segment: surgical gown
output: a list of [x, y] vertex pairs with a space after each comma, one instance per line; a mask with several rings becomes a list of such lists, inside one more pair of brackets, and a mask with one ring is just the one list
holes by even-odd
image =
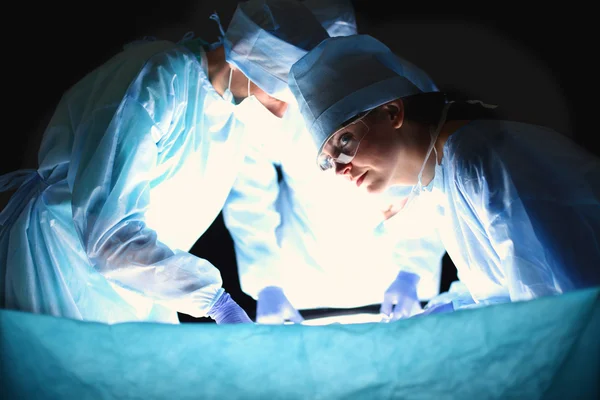
[[576, 289], [600, 285], [600, 161], [567, 138], [548, 128], [515, 122], [492, 120], [475, 120], [462, 127], [449, 137], [444, 147], [441, 165], [437, 167], [432, 191], [422, 193], [423, 199], [433, 196], [437, 205], [440, 233], [447, 251], [457, 268], [459, 278], [468, 288], [474, 300], [481, 303], [527, 300], [546, 295], [559, 294]]
[[0, 189], [19, 188], [0, 215], [0, 301], [2, 307], [65, 317], [110, 323], [143, 320], [178, 323], [177, 311], [203, 317], [223, 292], [220, 273], [211, 263], [187, 252], [217, 216], [235, 179], [237, 169], [243, 159], [243, 132], [233, 114], [234, 106], [221, 98], [208, 81], [205, 56], [164, 40], [133, 45], [87, 75], [63, 96], [45, 132], [38, 155], [39, 169], [31, 171], [22, 171], [0, 177]]

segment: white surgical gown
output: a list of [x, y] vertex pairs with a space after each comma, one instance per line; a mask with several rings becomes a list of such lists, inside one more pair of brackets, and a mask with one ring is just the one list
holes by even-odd
[[442, 165], [437, 167], [432, 191], [423, 195], [437, 198], [440, 233], [446, 249], [457, 268], [460, 280], [467, 286], [474, 300], [479, 303], [526, 300], [546, 295], [558, 294], [575, 289], [600, 285], [600, 160], [557, 132], [543, 127], [514, 122], [487, 120], [477, 120], [469, 123], [450, 136], [444, 147]]
[[[0, 302], [3, 307], [72, 318], [112, 323], [125, 321], [148, 320], [178, 323], [176, 311], [203, 317], [222, 293], [220, 272], [210, 263], [187, 252], [217, 216], [235, 179], [237, 168], [243, 159], [243, 132], [233, 116], [233, 105], [224, 101], [212, 88], [199, 55], [171, 42], [159, 41], [135, 45], [117, 55], [82, 79], [63, 96], [44, 135], [39, 152], [39, 168], [21, 179], [16, 173], [12, 178], [24, 182], [0, 215]], [[0, 177], [0, 188], [10, 188], [11, 176]]]

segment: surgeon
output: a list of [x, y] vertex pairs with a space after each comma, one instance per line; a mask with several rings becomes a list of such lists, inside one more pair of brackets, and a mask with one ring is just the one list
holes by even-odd
[[294, 13], [296, 23], [268, 33], [256, 26], [230, 24], [227, 37], [238, 37], [240, 55], [255, 43], [268, 42], [271, 50], [237, 62], [226, 57], [227, 40], [211, 45], [197, 38], [178, 44], [165, 41], [148, 41], [132, 45], [87, 75], [64, 94], [44, 134], [38, 155], [39, 167], [35, 170], [16, 171], [0, 177], [0, 191], [16, 190], [0, 215], [0, 305], [5, 308], [98, 322], [150, 321], [178, 323], [177, 311], [197, 317], [209, 316], [219, 324], [252, 322], [234, 300], [223, 290], [220, 272], [209, 262], [187, 252], [219, 213], [240, 167], [247, 143], [244, 117], [259, 113], [281, 117], [288, 106], [278, 87], [270, 88], [270, 96], [242, 72], [268, 67], [283, 74], [282, 88], [292, 62], [328, 35], [311, 13], [298, 2], [278, 0], [251, 0], [248, 4], [261, 11], [266, 20], [282, 8]]
[[[293, 100], [282, 119], [255, 117], [252, 136], [243, 167], [223, 209], [225, 223], [234, 241], [241, 286], [243, 291], [257, 300], [256, 322], [263, 323], [303, 322], [299, 310], [321, 308], [349, 308], [382, 303], [381, 311], [391, 319], [407, 317], [421, 311], [420, 301], [430, 299], [439, 292], [441, 259], [445, 251], [433, 229], [411, 230], [410, 238], [404, 234], [408, 229], [398, 229], [389, 224], [383, 229], [377, 229], [383, 217], [379, 206], [365, 196], [352, 196], [352, 189], [342, 181], [333, 182], [314, 168], [310, 156], [317, 150], [305, 131], [305, 125]], [[332, 37], [357, 33], [354, 13], [350, 1], [334, 0], [314, 2], [308, 0], [302, 3], [308, 6]], [[241, 20], [249, 24], [258, 24], [267, 31], [272, 31], [271, 21], [259, 21], [248, 7], [239, 7], [232, 19], [238, 27]], [[227, 56], [235, 62], [266, 50], [257, 43], [249, 53], [238, 54], [236, 38], [232, 37]], [[270, 94], [271, 71], [244, 71], [256, 83]], [[404, 61], [424, 90], [438, 90], [426, 73]], [[347, 246], [359, 237], [365, 247], [380, 249], [366, 257], [360, 246]], [[293, 14], [288, 19], [278, 18], [277, 23], [283, 25], [295, 23]], [[365, 211], [353, 218], [346, 218], [358, 208]], [[323, 222], [325, 218], [336, 219], [335, 226]]]
[[447, 252], [456, 266], [459, 278], [478, 305], [531, 299], [600, 285], [600, 160], [557, 132], [540, 126], [495, 119], [491, 107], [483, 103], [448, 101], [443, 94], [422, 90], [406, 70], [401, 60], [379, 41], [366, 35], [327, 39], [292, 66], [289, 78], [289, 85], [297, 100], [304, 119], [318, 150], [314, 155], [316, 166], [373, 195], [382, 195], [400, 185], [414, 185], [395, 217], [419, 224], [410, 218], [412, 209], [422, 203], [430, 203], [429, 208]]

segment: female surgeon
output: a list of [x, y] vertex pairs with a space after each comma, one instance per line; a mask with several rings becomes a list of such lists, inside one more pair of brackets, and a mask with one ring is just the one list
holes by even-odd
[[474, 301], [480, 305], [529, 299], [600, 285], [600, 163], [598, 159], [561, 134], [544, 127], [493, 118], [490, 107], [480, 102], [450, 101], [441, 93], [424, 93], [414, 83], [414, 79], [398, 57], [379, 41], [367, 35], [328, 38], [293, 65], [288, 78], [290, 87], [299, 104], [306, 125], [317, 145], [316, 161], [322, 170], [332, 172], [372, 194], [388, 195], [401, 185], [414, 185], [394, 218], [403, 218], [417, 229], [419, 222], [409, 219], [413, 205], [427, 203], [445, 247]]

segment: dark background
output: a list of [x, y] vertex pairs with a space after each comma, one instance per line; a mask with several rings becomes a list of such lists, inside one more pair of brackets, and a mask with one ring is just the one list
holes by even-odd
[[[355, 8], [359, 32], [373, 35], [399, 54], [424, 69], [441, 88], [501, 106], [508, 118], [548, 126], [566, 135], [599, 156], [594, 118], [599, 114], [591, 106], [596, 105], [597, 75], [595, 22], [591, 21], [592, 11], [562, 4], [554, 9], [548, 2], [542, 8], [483, 1], [478, 7], [457, 6], [454, 2], [434, 6], [433, 1], [414, 4], [393, 1], [357, 0], [352, 2]], [[178, 42], [188, 30], [210, 42], [215, 41], [219, 33], [216, 23], [207, 18], [214, 11], [218, 11], [225, 30], [238, 2], [231, 0], [206, 0], [185, 2], [74, 3], [70, 5], [21, 3], [3, 12], [2, 78], [4, 121], [0, 151], [0, 174], [16, 169], [37, 166], [36, 155], [42, 133], [62, 93], [93, 69], [121, 50], [124, 44], [147, 35]], [[254, 317], [255, 301], [240, 291], [232, 243], [220, 216], [190, 251], [210, 261], [222, 271], [225, 289]], [[442, 290], [456, 277], [452, 264], [446, 255], [442, 280]], [[180, 315], [182, 321], [207, 321]]]

